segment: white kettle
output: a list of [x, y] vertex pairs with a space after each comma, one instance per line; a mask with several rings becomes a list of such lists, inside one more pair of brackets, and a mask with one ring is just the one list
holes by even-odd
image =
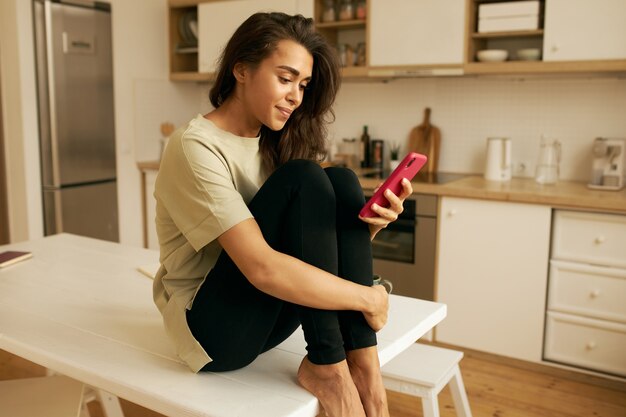
[[497, 181], [510, 181], [512, 174], [512, 165], [511, 161], [512, 145], [510, 138], [504, 138], [492, 137], [487, 139], [486, 165], [485, 168], [484, 176], [486, 180]]

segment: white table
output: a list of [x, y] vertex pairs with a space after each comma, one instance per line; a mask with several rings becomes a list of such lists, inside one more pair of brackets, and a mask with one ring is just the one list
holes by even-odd
[[[27, 250], [33, 253], [33, 258], [0, 270], [0, 348], [60, 373], [163, 414], [171, 416], [207, 416], [222, 417], [245, 416], [268, 416], [314, 417], [318, 411], [318, 401], [295, 382], [296, 371], [305, 353], [303, 336], [300, 330], [278, 347], [262, 355], [250, 366], [234, 372], [193, 374], [176, 356], [164, 332], [160, 315], [152, 301], [152, 281], [137, 271], [137, 267], [158, 263], [158, 252], [67, 234], [61, 234], [29, 242], [0, 246], [0, 250]], [[384, 364], [408, 347], [445, 317], [446, 305], [392, 295], [388, 325], [378, 334], [380, 361]]]

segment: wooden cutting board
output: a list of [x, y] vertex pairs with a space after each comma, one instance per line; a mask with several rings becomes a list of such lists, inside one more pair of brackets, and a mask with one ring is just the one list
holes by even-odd
[[424, 115], [424, 119], [421, 124], [412, 129], [408, 138], [408, 151], [416, 152], [428, 156], [428, 163], [421, 170], [428, 173], [437, 172], [438, 168], [438, 159], [440, 150], [441, 136], [440, 129], [430, 123], [431, 108], [425, 108]]

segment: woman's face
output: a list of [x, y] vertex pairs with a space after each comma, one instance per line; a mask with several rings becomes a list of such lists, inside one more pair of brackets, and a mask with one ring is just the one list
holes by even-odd
[[311, 78], [313, 63], [313, 57], [302, 45], [290, 40], [283, 40], [278, 43], [275, 51], [267, 58], [260, 63], [259, 67], [248, 72], [243, 86], [244, 104], [252, 118], [271, 129], [276, 131], [282, 129], [292, 113], [302, 102], [305, 89]]

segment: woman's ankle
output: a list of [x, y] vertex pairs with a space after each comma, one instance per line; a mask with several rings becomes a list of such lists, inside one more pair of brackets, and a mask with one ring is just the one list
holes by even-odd
[[317, 365], [312, 363], [305, 357], [300, 366], [297, 377], [299, 384], [318, 398], [324, 409], [331, 415], [351, 417], [365, 417], [365, 414], [358, 390], [353, 381], [346, 361], [345, 360], [336, 364], [328, 365]]
[[359, 393], [360, 398], [363, 405], [368, 416], [388, 416], [388, 402], [382, 378], [378, 357], [377, 348], [375, 347], [360, 349], [347, 352], [347, 361], [351, 376]]

